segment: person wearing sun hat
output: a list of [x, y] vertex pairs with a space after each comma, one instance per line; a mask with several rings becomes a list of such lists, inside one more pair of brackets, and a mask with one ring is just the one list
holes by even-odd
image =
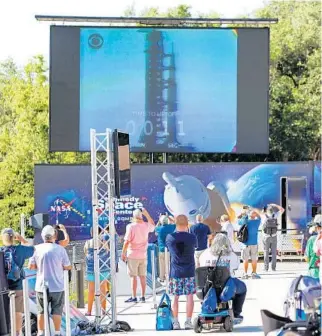
[[[24, 311], [23, 296], [23, 283], [24, 275], [23, 268], [25, 261], [32, 257], [34, 253], [34, 247], [29, 245], [29, 244], [21, 235], [17, 233], [11, 228], [4, 228], [1, 233], [3, 247], [1, 247], [0, 251], [4, 253], [6, 264], [6, 259], [12, 258], [20, 274], [17, 274], [16, 280], [14, 280], [9, 277], [8, 280], [9, 290], [14, 291], [15, 293], [16, 324], [17, 335], [19, 335], [21, 331], [22, 327], [22, 315]], [[19, 242], [15, 245], [15, 240]], [[7, 278], [9, 274], [7, 273]], [[4, 271], [8, 272], [8, 270]]]

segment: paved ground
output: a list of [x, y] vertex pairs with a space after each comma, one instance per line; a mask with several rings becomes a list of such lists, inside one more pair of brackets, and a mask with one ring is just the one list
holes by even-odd
[[[263, 264], [259, 264], [259, 269], [258, 273], [261, 275], [261, 279], [246, 281], [248, 292], [243, 312], [244, 320], [242, 324], [235, 327], [234, 332], [228, 335], [263, 335], [260, 313], [260, 309], [267, 309], [277, 314], [283, 314], [283, 302], [290, 284], [293, 279], [298, 275], [306, 273], [306, 263], [278, 263], [278, 271], [274, 272], [263, 272]], [[117, 301], [118, 305], [118, 320], [127, 321], [134, 330], [130, 335], [160, 335], [160, 332], [155, 332], [155, 310], [152, 309], [152, 298], [148, 299], [147, 303], [143, 304], [124, 304], [124, 297], [118, 297]], [[183, 326], [185, 319], [185, 304], [184, 297], [180, 303], [180, 313], [179, 320]], [[176, 331], [162, 332], [162, 335], [169, 335], [194, 334], [194, 331], [186, 331]], [[196, 300], [194, 314], [196, 317], [200, 309], [200, 303]], [[227, 335], [227, 332], [213, 331], [217, 335]]]

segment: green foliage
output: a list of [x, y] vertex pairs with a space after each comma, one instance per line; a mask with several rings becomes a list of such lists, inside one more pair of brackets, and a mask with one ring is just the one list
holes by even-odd
[[[270, 107], [270, 155], [200, 154], [167, 154], [167, 162], [249, 161], [309, 160], [321, 158], [320, 142], [321, 134], [321, 106], [320, 83], [321, 75], [320, 42], [321, 10], [319, 2], [273, 1], [255, 13], [255, 17], [268, 18], [279, 18], [279, 23], [271, 26]], [[34, 163], [90, 163], [90, 155], [82, 153], [48, 153], [48, 146], [48, 70], [43, 56], [36, 56], [22, 69], [18, 68], [11, 59], [0, 65], [0, 227], [9, 226], [18, 227], [21, 212], [28, 216], [32, 213], [34, 205], [33, 198], [33, 177]], [[147, 8], [139, 16], [160, 17], [191, 17], [191, 8], [185, 4], [168, 9], [164, 14], [157, 8]], [[132, 163], [146, 163], [151, 161], [151, 154], [131, 154]], [[128, 16], [136, 16], [135, 8], [133, 4], [124, 15]], [[153, 162], [162, 162], [164, 156], [160, 153], [153, 155]], [[219, 17], [216, 12], [198, 15], [201, 17]]]
[[48, 90], [47, 69], [43, 56], [37, 56], [22, 69], [18, 69], [11, 60], [0, 65], [0, 184], [0, 228], [6, 226], [18, 227], [20, 214], [30, 215], [33, 210], [33, 177], [34, 163], [65, 163], [88, 162], [88, 155], [75, 153], [48, 153]]
[[321, 102], [320, 89], [321, 61], [320, 57], [321, 49], [320, 41], [321, 31], [321, 4], [317, 2], [306, 2], [290, 1], [284, 2], [274, 1], [256, 13], [257, 17], [268, 18], [278, 17], [279, 21], [277, 25], [272, 25], [270, 33], [271, 37], [270, 49], [271, 53], [270, 104], [270, 146], [271, 152], [268, 158], [276, 160], [300, 160], [319, 159], [321, 154], [320, 149], [321, 127]]

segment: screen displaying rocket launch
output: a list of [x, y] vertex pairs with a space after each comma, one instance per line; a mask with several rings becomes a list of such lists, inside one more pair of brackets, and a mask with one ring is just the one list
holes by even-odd
[[235, 149], [237, 138], [237, 43], [238, 35], [236, 30], [154, 29], [87, 28], [80, 31], [80, 132], [79, 137], [81, 150], [89, 150], [90, 146], [89, 132], [91, 127], [102, 132], [106, 126], [123, 130], [130, 133], [132, 150], [154, 152], [152, 151], [231, 152]]
[[130, 134], [131, 152], [242, 153], [268, 153], [269, 32], [268, 28], [176, 28], [148, 27], [83, 27], [51, 26], [50, 86], [50, 151], [90, 151], [90, 128], [102, 133], [107, 128], [120, 130]]

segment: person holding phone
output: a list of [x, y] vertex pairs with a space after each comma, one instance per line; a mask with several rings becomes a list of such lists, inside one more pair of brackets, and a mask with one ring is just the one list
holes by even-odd
[[65, 248], [66, 247], [68, 246], [70, 242], [70, 238], [64, 225], [62, 224], [58, 224], [55, 226], [56, 232], [56, 243]]
[[165, 247], [167, 235], [174, 232], [176, 228], [176, 226], [172, 221], [167, 215], [160, 215], [159, 222], [159, 223], [155, 230], [155, 233], [158, 239], [159, 257], [159, 276], [160, 282], [164, 282], [166, 279], [165, 274], [166, 270], [165, 263]]
[[37, 270], [36, 286], [35, 287], [38, 313], [38, 336], [44, 335], [45, 322], [44, 319], [44, 309], [47, 309], [44, 304], [43, 292], [45, 288], [48, 290], [48, 301], [51, 302], [51, 313], [55, 330], [55, 335], [61, 335], [61, 328], [62, 316], [64, 308], [64, 271], [68, 270], [72, 267], [65, 249], [54, 242], [57, 240], [55, 229], [52, 226], [48, 225], [43, 228], [41, 233], [44, 243], [37, 246], [34, 254], [29, 263], [29, 268], [32, 270]]
[[[20, 334], [22, 327], [22, 314], [24, 313], [23, 292], [23, 285], [24, 273], [23, 268], [25, 261], [32, 257], [34, 253], [34, 247], [29, 245], [29, 244], [22, 236], [17, 233], [11, 228], [7, 228], [1, 231], [3, 247], [0, 250], [0, 251], [4, 253], [5, 264], [8, 266], [5, 270], [8, 280], [9, 290], [15, 292], [15, 306], [16, 312], [15, 317], [17, 334]], [[18, 271], [15, 277], [9, 275], [9, 273], [16, 267]], [[15, 240], [19, 242], [18, 244], [15, 244]]]
[[[136, 209], [133, 213], [133, 218], [132, 223], [128, 224], [126, 228], [126, 233], [124, 239], [124, 243], [122, 253], [122, 260], [127, 263], [128, 274], [131, 278], [132, 296], [124, 302], [137, 303], [137, 277], [141, 278], [140, 279], [142, 294], [140, 301], [143, 303], [145, 302], [146, 280], [147, 270], [147, 253], [149, 232], [150, 233], [154, 232], [155, 228], [155, 224], [152, 218], [145, 209]], [[147, 219], [147, 223], [143, 218], [143, 215]]]

